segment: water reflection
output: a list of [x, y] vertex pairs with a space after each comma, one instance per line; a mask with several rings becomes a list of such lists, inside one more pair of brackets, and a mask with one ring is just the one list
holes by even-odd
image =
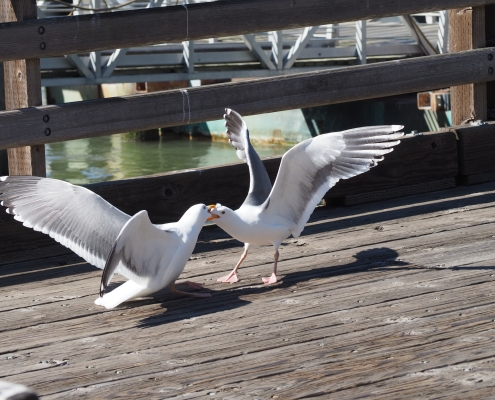
[[[216, 165], [239, 161], [234, 150], [228, 143], [197, 140], [167, 140], [156, 142], [143, 142], [127, 141], [119, 135], [110, 136], [55, 143], [46, 145], [47, 175], [52, 178], [61, 179], [76, 184], [83, 184], [141, 176], [170, 171]], [[255, 148], [261, 157], [281, 155], [292, 146], [259, 146]]]

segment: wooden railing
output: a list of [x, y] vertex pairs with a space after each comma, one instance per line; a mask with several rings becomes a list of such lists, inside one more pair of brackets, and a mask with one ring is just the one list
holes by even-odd
[[173, 126], [222, 118], [226, 106], [232, 108], [244, 115], [256, 114], [387, 96], [471, 83], [485, 82], [494, 79], [495, 60], [489, 58], [495, 54], [495, 48], [486, 48], [438, 56], [432, 56], [306, 73], [234, 83], [223, 84], [115, 98], [56, 105], [42, 106], [0, 113], [0, 123], [2, 130], [0, 137], [0, 148], [33, 145], [112, 134], [122, 132]]
[[0, 24], [0, 61], [19, 59], [38, 58], [84, 52], [164, 43], [168, 43], [279, 30], [392, 16], [494, 4], [495, 0], [394, 0], [390, 1], [334, 0], [220, 0], [215, 2], [154, 8], [140, 10], [33, 20]]

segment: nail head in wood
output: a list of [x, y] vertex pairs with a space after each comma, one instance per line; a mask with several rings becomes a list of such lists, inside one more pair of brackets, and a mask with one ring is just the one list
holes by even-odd
[[45, 28], [42, 26], [41, 25], [38, 29], [38, 33], [41, 35], [45, 32]]
[[50, 128], [46, 128], [44, 132], [46, 136], [50, 136], [51, 132], [51, 129]]
[[50, 118], [49, 115], [45, 115], [43, 116], [43, 120], [45, 123], [49, 122]]
[[47, 49], [46, 48], [46, 45], [43, 41], [40, 45], [40, 49], [43, 50]]
[[491, 66], [488, 70], [488, 71], [489, 74], [493, 74], [493, 70], [494, 71], [492, 67]]
[[493, 55], [492, 54], [488, 54], [488, 60], [491, 61], [492, 61], [493, 57]]

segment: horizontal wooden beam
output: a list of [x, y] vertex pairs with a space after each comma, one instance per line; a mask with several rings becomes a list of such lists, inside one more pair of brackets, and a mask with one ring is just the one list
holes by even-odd
[[495, 180], [495, 122], [491, 122], [480, 126], [470, 126], [468, 125], [459, 127], [451, 128], [459, 138], [459, 176], [458, 181], [462, 184], [472, 184]]
[[353, 0], [306, 0], [302, 1], [288, 0], [220, 0], [212, 2], [126, 11], [41, 19], [36, 21], [29, 21], [0, 24], [0, 61], [19, 59], [39, 58], [76, 53], [166, 43], [177, 43], [183, 41], [288, 29], [399, 15], [494, 4], [495, 0], [377, 0], [373, 1]]
[[429, 90], [469, 83], [482, 82], [495, 79], [495, 47], [464, 52], [358, 66], [279, 77], [214, 85], [140, 95], [57, 105], [35, 107], [0, 113], [0, 149], [19, 146], [40, 144], [119, 133], [179, 125], [221, 119], [226, 107], [232, 108], [244, 115], [248, 115], [351, 101]]
[[[436, 132], [413, 136], [406, 135], [401, 144], [395, 148], [393, 152], [385, 156], [385, 160], [367, 173], [359, 175], [351, 179], [339, 181], [335, 187], [326, 194], [325, 199], [329, 200], [335, 198], [348, 198], [353, 195], [353, 203], [370, 201], [412, 194], [411, 187], [416, 188], [416, 193], [431, 191], [440, 189], [434, 187], [428, 190], [430, 182], [441, 182], [447, 180], [451, 182], [451, 186], [455, 186], [455, 178], [458, 173], [457, 141], [456, 136], [453, 132]], [[346, 199], [343, 204], [350, 204]]]

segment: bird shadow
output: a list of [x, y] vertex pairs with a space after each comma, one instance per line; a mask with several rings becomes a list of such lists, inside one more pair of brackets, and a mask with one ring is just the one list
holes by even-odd
[[[387, 247], [378, 247], [357, 252], [354, 256], [355, 260], [349, 263], [338, 265], [330, 265], [318, 268], [292, 272], [281, 276], [281, 280], [276, 285], [254, 285], [247, 283], [243, 285], [241, 280], [238, 285], [223, 286], [221, 290], [210, 290], [213, 296], [211, 299], [188, 299], [173, 297], [163, 291], [153, 295], [153, 302], [161, 302], [165, 312], [139, 320], [138, 327], [149, 328], [170, 323], [236, 309], [247, 305], [252, 302], [245, 299], [252, 295], [258, 295], [281, 289], [296, 289], [297, 285], [314, 279], [324, 279], [329, 277], [363, 273], [371, 270], [387, 272], [394, 270], [494, 270], [495, 266], [455, 266], [450, 268], [425, 266], [401, 260], [397, 251]], [[137, 305], [138, 301], [126, 303], [128, 306]]]
[[[275, 290], [294, 288], [299, 283], [317, 278], [324, 278], [336, 275], [364, 272], [370, 269], [391, 267], [392, 263], [395, 267], [406, 268], [410, 265], [402, 261], [397, 261], [398, 253], [390, 248], [375, 248], [356, 253], [354, 262], [336, 266], [330, 266], [282, 275], [282, 279], [276, 285], [270, 285], [245, 283], [241, 280], [237, 285], [223, 285], [221, 290], [211, 290], [212, 299], [184, 299], [172, 298], [170, 294], [165, 291], [159, 292], [152, 296], [152, 302], [161, 302], [165, 312], [139, 320], [138, 327], [147, 328], [156, 326], [231, 310], [242, 307], [251, 303], [246, 297], [265, 294]], [[137, 301], [125, 303], [130, 307], [139, 303]]]
[[[240, 298], [240, 295], [236, 296], [230, 296], [227, 302], [222, 290], [209, 290], [208, 292], [212, 294], [212, 298], [199, 298], [179, 297], [163, 291], [155, 293], [152, 297], [151, 302], [160, 302], [164, 312], [140, 320], [137, 326], [140, 328], [150, 328], [174, 322], [192, 319], [202, 316], [235, 309], [242, 307], [251, 303], [251, 302]], [[132, 307], [134, 303], [138, 306], [138, 301], [125, 303], [126, 305]]]
[[282, 279], [281, 288], [289, 288], [299, 283], [317, 278], [327, 278], [333, 276], [362, 273], [371, 270], [378, 271], [403, 270], [495, 270], [495, 266], [485, 265], [454, 266], [450, 267], [440, 266], [428, 266], [406, 261], [401, 259], [396, 251], [387, 247], [380, 247], [359, 251], [354, 255], [355, 261], [344, 265], [337, 265], [329, 266], [303, 271], [299, 271], [287, 274]]

